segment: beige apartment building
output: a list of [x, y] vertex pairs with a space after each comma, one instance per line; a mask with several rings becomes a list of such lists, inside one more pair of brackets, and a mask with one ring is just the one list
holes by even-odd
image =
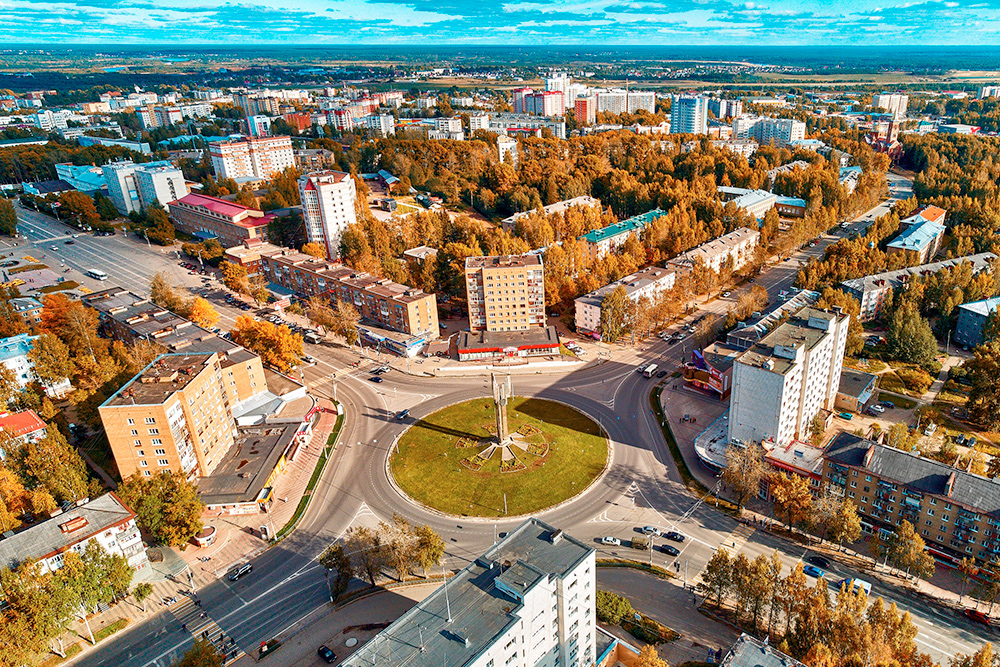
[[518, 331], [545, 326], [545, 303], [542, 259], [540, 255], [467, 257], [465, 271], [470, 330], [493, 332]]
[[182, 473], [190, 480], [210, 475], [232, 445], [238, 430], [232, 411], [238, 404], [268, 390], [260, 357], [238, 347], [229, 353], [163, 354], [133, 378], [98, 409], [121, 477], [125, 479], [138, 472], [147, 476], [166, 470]]

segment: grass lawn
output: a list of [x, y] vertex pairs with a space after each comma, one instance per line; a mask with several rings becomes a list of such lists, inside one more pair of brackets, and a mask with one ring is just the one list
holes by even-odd
[[71, 290], [79, 287], [79, 283], [75, 281], [66, 281], [59, 283], [45, 286], [38, 290], [42, 294], [46, 294], [61, 291]]
[[910, 399], [904, 398], [891, 394], [880, 392], [878, 396], [879, 402], [886, 401], [892, 402], [897, 408], [908, 409], [916, 408], [916, 402]]
[[445, 408], [412, 426], [400, 439], [390, 462], [392, 474], [402, 490], [415, 500], [442, 511], [458, 515], [504, 517], [504, 494], [507, 502], [507, 515], [527, 514], [549, 507], [584, 490], [603, 469], [609, 456], [606, 438], [598, 424], [576, 410], [552, 401], [515, 397], [508, 404], [508, 422], [512, 434], [524, 425], [541, 431], [522, 439], [528, 443], [548, 443], [549, 449], [542, 457], [530, 454], [516, 447], [511, 448], [525, 469], [500, 473], [500, 452], [495, 453], [477, 472], [463, 465], [462, 460], [476, 455], [487, 446], [459, 447], [459, 442], [486, 440], [494, 420], [492, 398], [476, 399]]

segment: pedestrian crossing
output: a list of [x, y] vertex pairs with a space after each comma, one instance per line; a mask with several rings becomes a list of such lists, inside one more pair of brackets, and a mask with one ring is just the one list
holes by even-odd
[[185, 596], [169, 609], [172, 614], [196, 639], [200, 638], [210, 641], [225, 658], [224, 665], [229, 665], [237, 661], [245, 655], [244, 651], [237, 645], [234, 638], [226, 636], [222, 628], [201, 609], [200, 602], [193, 596]]

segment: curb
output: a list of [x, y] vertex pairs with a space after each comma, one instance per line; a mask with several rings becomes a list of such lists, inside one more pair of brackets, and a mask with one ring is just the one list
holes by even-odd
[[[500, 521], [515, 520], [523, 520], [530, 517], [539, 516], [566, 506], [594, 488], [605, 478], [609, 471], [614, 457], [614, 444], [604, 426], [590, 415], [581, 410], [558, 399], [548, 398], [540, 398], [536, 400], [548, 400], [573, 410], [588, 418], [599, 426], [607, 444], [608, 454], [604, 467], [589, 485], [576, 494], [554, 505], [526, 514], [496, 517], [465, 516], [448, 513], [426, 505], [412, 498], [399, 487], [391, 472], [390, 461], [392, 453], [399, 439], [416, 424], [409, 426], [394, 439], [387, 452], [384, 465], [384, 472], [390, 485], [403, 500], [430, 513], [440, 517], [475, 523], [496, 523]], [[438, 408], [435, 412], [472, 400], [477, 399], [466, 399]]]

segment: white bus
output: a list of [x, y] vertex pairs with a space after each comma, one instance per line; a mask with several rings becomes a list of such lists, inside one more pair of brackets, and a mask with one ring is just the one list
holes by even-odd
[[657, 364], [651, 364], [646, 367], [642, 370], [643, 375], [647, 378], [651, 378], [657, 370]]
[[92, 278], [103, 281], [108, 279], [108, 275], [104, 272], [98, 269], [89, 269], [86, 271], [86, 275]]

